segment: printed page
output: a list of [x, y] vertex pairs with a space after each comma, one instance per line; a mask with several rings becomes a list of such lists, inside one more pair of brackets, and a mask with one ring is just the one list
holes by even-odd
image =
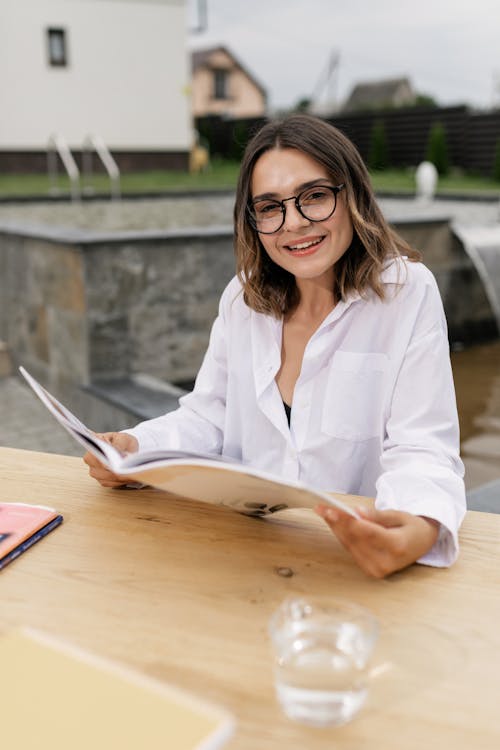
[[32, 376], [28, 373], [24, 367], [18, 367], [21, 373], [34, 392], [59, 423], [77, 442], [107, 465], [114, 471], [119, 472], [121, 463], [121, 455], [119, 451], [108, 443], [101, 439], [53, 396]]
[[179, 460], [132, 470], [130, 476], [139, 481], [178, 495], [227, 507], [247, 515], [264, 516], [292, 508], [313, 508], [320, 503], [333, 505], [356, 518], [358, 514], [345, 503], [323, 491], [311, 488], [299, 482], [287, 482], [281, 478], [240, 464], [218, 464], [212, 461], [196, 460]]

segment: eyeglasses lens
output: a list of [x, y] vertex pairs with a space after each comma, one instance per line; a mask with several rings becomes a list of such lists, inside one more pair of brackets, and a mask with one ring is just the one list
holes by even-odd
[[[333, 188], [326, 186], [315, 186], [300, 193], [296, 198], [296, 206], [303, 217], [311, 221], [324, 221], [332, 215], [336, 206], [336, 192]], [[257, 231], [264, 234], [271, 234], [279, 230], [285, 222], [286, 203], [273, 200], [261, 200], [254, 203], [250, 210], [251, 219]]]

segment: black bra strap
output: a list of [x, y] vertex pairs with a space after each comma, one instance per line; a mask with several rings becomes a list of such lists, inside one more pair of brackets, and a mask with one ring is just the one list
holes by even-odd
[[284, 401], [283, 400], [283, 404], [285, 411], [288, 423], [289, 427], [290, 426], [291, 414], [291, 406], [289, 405]]

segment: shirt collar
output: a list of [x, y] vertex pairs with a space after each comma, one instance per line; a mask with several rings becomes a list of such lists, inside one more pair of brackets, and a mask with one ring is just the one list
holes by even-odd
[[381, 282], [385, 284], [403, 284], [405, 279], [407, 256], [402, 256], [395, 258], [389, 259], [382, 270], [381, 275]]

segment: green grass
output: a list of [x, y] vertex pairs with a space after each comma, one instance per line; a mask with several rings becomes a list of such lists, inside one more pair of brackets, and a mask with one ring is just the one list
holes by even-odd
[[[123, 194], [133, 193], [163, 192], [173, 190], [235, 189], [239, 167], [239, 163], [214, 159], [207, 171], [200, 174], [191, 174], [187, 172], [171, 171], [155, 171], [132, 173], [125, 173], [121, 175], [121, 189]], [[0, 174], [0, 196], [10, 197], [36, 195], [48, 195], [50, 187], [48, 176], [44, 174]], [[108, 177], [102, 174], [94, 174], [91, 184], [95, 192], [106, 194], [110, 189], [110, 183]], [[66, 177], [60, 174], [57, 185], [60, 193], [70, 193], [70, 180]]]
[[[474, 175], [469, 175], [458, 172], [451, 172], [448, 176], [438, 178], [437, 193], [456, 193], [496, 195], [500, 195], [500, 183], [490, 178]], [[373, 172], [371, 176], [373, 185], [377, 192], [392, 192], [415, 193], [415, 169], [397, 170], [386, 170], [382, 172]]]
[[[122, 193], [161, 193], [171, 191], [189, 191], [219, 189], [235, 189], [238, 175], [239, 163], [214, 159], [209, 169], [201, 174], [173, 171], [157, 171], [123, 174], [121, 178]], [[49, 194], [49, 182], [46, 174], [0, 174], [0, 197], [44, 196]], [[455, 172], [438, 180], [438, 192], [500, 195], [500, 183], [488, 178]], [[414, 169], [391, 170], [372, 173], [372, 181], [376, 192], [398, 192], [404, 194], [413, 194], [415, 190]], [[92, 185], [95, 193], [109, 194], [110, 186], [107, 176], [98, 174], [93, 176]], [[60, 192], [67, 194], [70, 190], [69, 180], [61, 175], [58, 184]]]

